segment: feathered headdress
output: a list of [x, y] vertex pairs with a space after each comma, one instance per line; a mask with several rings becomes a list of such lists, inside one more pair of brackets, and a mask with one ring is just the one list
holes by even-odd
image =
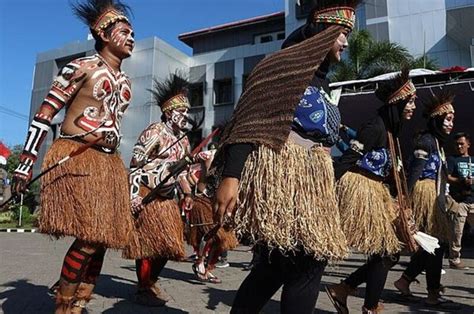
[[446, 114], [455, 112], [453, 106], [454, 94], [448, 90], [444, 90], [435, 94], [427, 101], [423, 103], [425, 110], [423, 114], [425, 118], [432, 118]]
[[154, 79], [153, 89], [149, 90], [152, 94], [154, 104], [158, 105], [163, 113], [179, 108], [190, 108], [190, 104], [187, 95], [189, 83], [180, 73], [177, 72], [172, 74], [163, 82]]
[[388, 81], [381, 83], [375, 92], [375, 95], [382, 101], [387, 104], [391, 105], [399, 103], [401, 101], [408, 100], [416, 94], [416, 89], [409, 76], [410, 69], [406, 66], [404, 66], [399, 74], [398, 74], [392, 79]]
[[119, 0], [86, 0], [86, 1], [72, 5], [74, 13], [78, 18], [88, 25], [94, 35], [98, 35], [105, 31], [109, 26], [117, 22], [122, 21], [130, 24], [128, 17], [128, 15], [131, 11], [130, 8]]

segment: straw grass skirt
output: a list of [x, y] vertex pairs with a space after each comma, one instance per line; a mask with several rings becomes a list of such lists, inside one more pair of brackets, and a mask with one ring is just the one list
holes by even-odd
[[[41, 209], [39, 217], [39, 231], [58, 237], [72, 236], [89, 243], [99, 244], [109, 248], [124, 248], [128, 242], [133, 226], [132, 217], [130, 211], [130, 203], [127, 173], [119, 154], [109, 154], [90, 148], [62, 164], [42, 177], [41, 192]], [[84, 144], [72, 140], [58, 139], [52, 145], [45, 157], [43, 164], [43, 170], [54, 164]]]
[[438, 208], [436, 200], [437, 199], [436, 192], [436, 181], [431, 179], [426, 179], [422, 180], [418, 180], [415, 185], [412, 195], [413, 208], [413, 212], [416, 224], [420, 231], [422, 231], [437, 238], [444, 243], [448, 243], [449, 235], [449, 222], [446, 214], [445, 214]]
[[262, 242], [270, 247], [286, 251], [298, 250], [302, 248], [316, 259], [338, 260], [347, 256], [348, 251], [345, 237], [342, 231], [335, 193], [334, 172], [331, 157], [321, 147], [308, 149], [288, 141], [282, 149], [278, 152], [261, 145], [247, 159], [241, 179], [239, 197], [235, 217], [236, 231], [241, 235], [249, 234], [255, 242]]
[[396, 229], [394, 222], [397, 216], [393, 205], [393, 201], [387, 188], [380, 182], [369, 178], [361, 174], [350, 172], [346, 172], [339, 181], [337, 187], [337, 194], [339, 198], [339, 205], [341, 218], [344, 232], [347, 238], [348, 245], [356, 250], [368, 255], [375, 254], [392, 254], [401, 251], [401, 244], [396, 235]]
[[[190, 229], [187, 242], [195, 248], [199, 247], [202, 237], [210, 230], [214, 227], [213, 220], [213, 213], [211, 201], [210, 199], [204, 196], [197, 196], [194, 200], [193, 207], [190, 214]], [[217, 232], [215, 239], [217, 247], [220, 252], [234, 249], [238, 245], [238, 241], [233, 230], [228, 228], [221, 227]], [[198, 224], [207, 224], [212, 223], [204, 226], [191, 226]]]
[[[183, 222], [181, 218], [180, 211], [177, 201], [173, 199], [164, 199], [158, 198], [146, 205], [135, 220], [135, 227], [131, 238], [130, 245], [124, 250], [123, 255], [126, 258], [131, 259], [160, 257], [164, 257], [170, 260], [180, 261], [185, 256], [184, 241], [184, 229]], [[146, 196], [151, 190], [141, 185], [139, 193], [142, 197]]]

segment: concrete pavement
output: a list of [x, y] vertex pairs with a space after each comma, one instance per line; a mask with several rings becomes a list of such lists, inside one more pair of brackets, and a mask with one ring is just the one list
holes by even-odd
[[[173, 299], [163, 308], [149, 308], [131, 303], [136, 283], [134, 262], [122, 259], [119, 252], [109, 251], [105, 258], [104, 267], [96, 288], [94, 296], [88, 307], [88, 313], [228, 313], [236, 291], [248, 272], [241, 269], [252, 258], [247, 246], [242, 246], [228, 254], [231, 267], [216, 270], [215, 274], [223, 280], [223, 284], [203, 284], [195, 280], [190, 263], [186, 262], [179, 263], [169, 262], [162, 274], [160, 285]], [[0, 308], [3, 313], [53, 313], [54, 302], [47, 294], [48, 287], [57, 280], [64, 255], [73, 239], [69, 238], [52, 242], [47, 236], [32, 233], [0, 233]], [[447, 259], [444, 263], [447, 274], [442, 276], [442, 282], [447, 288], [446, 297], [462, 304], [463, 308], [456, 313], [474, 313], [474, 251], [472, 248], [464, 252], [465, 262], [472, 269], [465, 271], [447, 269]], [[338, 265], [327, 266], [316, 308], [316, 313], [333, 313], [334, 309], [324, 291], [324, 283], [338, 282], [364, 262], [364, 256], [356, 254]], [[404, 268], [399, 264], [390, 272], [383, 298], [385, 302], [386, 313], [435, 312], [421, 304], [410, 305], [397, 303], [393, 281], [399, 277]], [[359, 313], [362, 305], [364, 289], [362, 285], [358, 292], [358, 296], [349, 298], [349, 306], [352, 313]], [[279, 291], [263, 309], [263, 313], [279, 313]], [[424, 276], [419, 277], [421, 284], [413, 286], [413, 291], [420, 296], [426, 296], [426, 285]], [[408, 257], [402, 257], [402, 265], [408, 261]]]

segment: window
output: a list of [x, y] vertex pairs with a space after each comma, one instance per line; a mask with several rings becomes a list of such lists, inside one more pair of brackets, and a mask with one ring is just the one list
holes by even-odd
[[189, 100], [192, 108], [193, 107], [199, 107], [203, 106], [204, 88], [204, 82], [197, 82], [199, 83], [194, 83], [190, 84], [189, 91]]
[[277, 36], [277, 40], [284, 40], [285, 38], [285, 34], [283, 31], [282, 33], [278, 33]]
[[215, 100], [215, 104], [228, 104], [233, 102], [233, 88], [232, 79], [229, 78], [227, 79], [214, 80]]
[[266, 36], [261, 36], [260, 39], [260, 43], [264, 43], [273, 41], [273, 39], [272, 35], [264, 35]]
[[388, 22], [384, 22], [380, 23], [367, 25], [367, 29], [376, 40], [379, 41], [389, 40]]
[[387, 0], [366, 0], [365, 2], [366, 16], [367, 19], [377, 18], [387, 16]]

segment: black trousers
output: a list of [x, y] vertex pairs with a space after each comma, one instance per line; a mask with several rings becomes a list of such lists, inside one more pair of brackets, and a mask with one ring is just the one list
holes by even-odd
[[311, 256], [307, 255], [302, 251], [294, 253], [289, 252], [285, 255], [276, 249], [270, 252], [267, 246], [258, 245], [256, 253], [259, 255], [255, 266], [243, 282], [237, 292], [232, 308], [231, 313], [259, 313], [264, 306], [281, 286], [283, 286], [281, 298], [281, 313], [313, 313], [319, 292], [319, 288], [321, 279], [326, 263], [325, 261], [317, 261]]
[[366, 291], [364, 301], [364, 307], [367, 309], [373, 309], [377, 307], [381, 295], [386, 281], [389, 270], [397, 263], [400, 257], [400, 254], [383, 256], [377, 254], [369, 256], [367, 262], [352, 273], [343, 281], [352, 288], [356, 288], [361, 284], [365, 282], [366, 284]]
[[428, 290], [435, 290], [440, 288], [441, 273], [443, 258], [446, 249], [446, 245], [440, 245], [440, 248], [436, 249], [434, 255], [420, 249], [412, 255], [410, 262], [405, 270], [404, 275], [410, 280], [414, 280], [424, 269], [426, 272], [426, 281]]

